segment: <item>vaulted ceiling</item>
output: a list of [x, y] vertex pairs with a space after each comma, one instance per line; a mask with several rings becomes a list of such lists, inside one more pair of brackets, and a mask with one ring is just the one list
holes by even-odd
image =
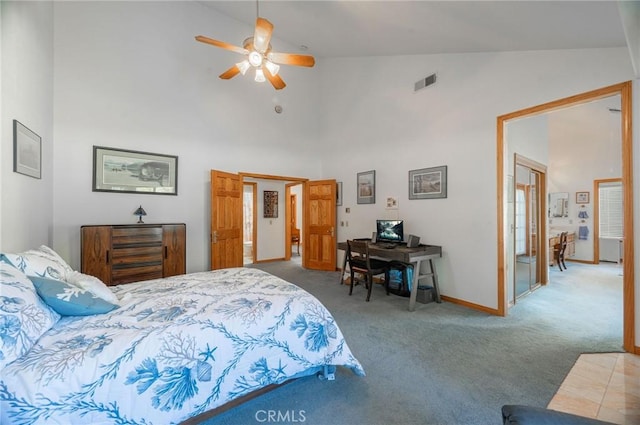
[[[274, 37], [296, 46], [307, 46], [309, 53], [319, 57], [346, 57], [537, 50], [624, 47], [628, 45], [617, 1], [400, 1], [330, 1], [297, 1], [263, 0], [258, 3], [254, 1], [202, 1], [212, 8], [249, 26], [254, 26], [257, 12], [275, 25]], [[230, 40], [212, 30], [211, 35], [239, 45], [243, 40]]]

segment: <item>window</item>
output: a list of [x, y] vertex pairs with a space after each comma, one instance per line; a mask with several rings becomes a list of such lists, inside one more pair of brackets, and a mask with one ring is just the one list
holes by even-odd
[[622, 186], [621, 182], [612, 182], [608, 183], [600, 183], [599, 188], [599, 236], [602, 238], [619, 238], [623, 237], [623, 217]]

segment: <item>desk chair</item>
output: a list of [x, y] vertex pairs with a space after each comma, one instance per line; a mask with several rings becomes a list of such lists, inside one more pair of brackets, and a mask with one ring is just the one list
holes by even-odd
[[559, 243], [554, 245], [554, 257], [555, 261], [558, 265], [560, 271], [566, 270], [565, 257], [565, 253], [567, 245], [567, 236], [568, 232], [562, 232], [560, 235]]
[[365, 282], [367, 289], [367, 295], [366, 302], [370, 301], [373, 284], [373, 276], [385, 274], [385, 283], [389, 281], [389, 273], [390, 267], [388, 262], [383, 261], [370, 258], [369, 251], [368, 242], [364, 241], [348, 240], [346, 256], [350, 271], [350, 286], [349, 295], [352, 295], [354, 283], [354, 273], [356, 272], [365, 276]]

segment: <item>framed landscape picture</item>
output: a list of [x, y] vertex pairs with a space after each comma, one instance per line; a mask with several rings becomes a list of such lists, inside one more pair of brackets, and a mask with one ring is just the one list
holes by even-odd
[[438, 167], [426, 168], [409, 171], [409, 199], [422, 199], [447, 198], [447, 166], [440, 166]]
[[13, 171], [22, 174], [39, 179], [41, 179], [41, 168], [42, 158], [41, 137], [22, 124], [18, 120], [13, 120], [13, 132], [14, 152]]
[[105, 147], [93, 146], [93, 191], [177, 195], [177, 175], [178, 157], [174, 156]]
[[357, 204], [375, 204], [375, 170], [363, 172], [357, 174]]

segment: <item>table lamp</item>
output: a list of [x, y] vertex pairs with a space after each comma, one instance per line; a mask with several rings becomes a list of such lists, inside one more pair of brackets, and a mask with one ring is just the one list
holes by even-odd
[[146, 216], [147, 214], [143, 208], [141, 207], [143, 206], [140, 206], [135, 210], [134, 215], [138, 215], [139, 217], [138, 223], [144, 223], [142, 219], [142, 216]]

